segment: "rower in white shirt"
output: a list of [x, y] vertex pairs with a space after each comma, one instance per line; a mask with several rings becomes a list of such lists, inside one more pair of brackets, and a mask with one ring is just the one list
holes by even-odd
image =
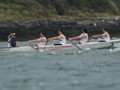
[[87, 29], [85, 29], [81, 32], [83, 33], [78, 36], [74, 36], [76, 37], [69, 38], [69, 40], [79, 40], [79, 44], [83, 44], [88, 43], [89, 37], [88, 39]]
[[100, 34], [94, 35], [90, 38], [93, 39], [98, 39], [98, 41], [103, 42], [109, 42], [110, 40], [110, 36], [108, 32], [107, 33], [106, 29], [103, 28], [102, 31], [104, 33]]
[[38, 42], [38, 46], [39, 48], [45, 46], [46, 44], [46, 38], [44, 34], [44, 33], [41, 32], [40, 34], [40, 38], [32, 40], [27, 41], [30, 43], [33, 42]]
[[59, 40], [59, 43], [53, 45], [65, 45], [66, 43], [66, 38], [64, 34], [63, 35], [62, 30], [58, 30], [58, 34], [59, 36], [54, 37], [46, 39], [48, 40], [46, 41], [55, 40]]

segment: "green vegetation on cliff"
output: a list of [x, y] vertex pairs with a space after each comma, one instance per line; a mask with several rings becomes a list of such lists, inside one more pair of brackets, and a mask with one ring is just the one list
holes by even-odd
[[120, 15], [120, 0], [0, 0], [0, 19], [6, 19], [23, 20], [32, 20], [36, 19], [51, 18], [69, 18], [86, 17], [96, 17], [107, 16]]

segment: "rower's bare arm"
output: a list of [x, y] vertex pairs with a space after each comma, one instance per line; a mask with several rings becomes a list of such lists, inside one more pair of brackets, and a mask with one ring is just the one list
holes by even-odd
[[82, 35], [78, 36], [71, 38], [71, 40], [78, 40], [84, 38], [84, 37], [85, 36]]
[[40, 38], [39, 39], [29, 40], [29, 42], [43, 42], [44, 40]]
[[57, 40], [61, 37], [58, 36], [57, 37], [53, 37], [52, 40]]
[[48, 38], [47, 41], [54, 40], [58, 40], [59, 38], [59, 36], [56, 37]]
[[102, 36], [102, 34], [97, 34], [99, 35], [92, 35], [91, 38], [94, 39], [101, 38]]
[[100, 35], [103, 37], [106, 37], [108, 35], [105, 33]]

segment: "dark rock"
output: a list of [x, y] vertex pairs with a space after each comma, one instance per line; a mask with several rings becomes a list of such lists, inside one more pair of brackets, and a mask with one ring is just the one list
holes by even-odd
[[108, 29], [108, 33], [109, 32], [113, 35], [120, 33], [120, 21], [119, 17], [118, 19], [112, 18], [114, 19], [108, 18], [110, 19], [102, 18], [100, 18], [96, 19], [87, 19], [71, 20], [44, 20], [28, 21], [19, 22], [21, 21], [4, 20], [0, 21], [0, 39], [3, 40], [7, 40], [7, 37], [10, 33], [15, 32], [17, 36], [17, 40], [28, 40], [32, 38], [38, 38], [39, 36], [40, 31], [45, 32], [47, 37], [56, 36], [57, 34], [57, 30], [62, 29], [63, 29], [64, 32], [67, 37], [71, 37], [74, 36], [79, 35], [84, 28], [88, 29], [89, 35], [100, 33], [101, 28], [105, 27], [106, 28]]

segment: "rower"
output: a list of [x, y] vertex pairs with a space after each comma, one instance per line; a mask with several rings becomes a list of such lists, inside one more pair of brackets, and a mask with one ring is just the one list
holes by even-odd
[[30, 43], [33, 42], [38, 42], [38, 46], [39, 48], [45, 46], [46, 44], [46, 38], [43, 32], [40, 33], [40, 38], [32, 40], [27, 41]]
[[8, 45], [9, 49], [11, 47], [16, 47], [16, 34], [14, 33], [10, 33], [12, 34], [8, 35]]
[[46, 41], [55, 40], [59, 40], [59, 43], [53, 45], [65, 45], [66, 43], [66, 38], [62, 31], [63, 30], [58, 30], [58, 34], [59, 36], [54, 37], [46, 39], [48, 40]]
[[83, 44], [88, 43], [88, 36], [87, 29], [85, 29], [81, 32], [83, 33], [78, 36], [74, 36], [76, 37], [69, 38], [69, 40], [79, 40], [78, 44]]
[[99, 42], [109, 42], [110, 40], [110, 36], [108, 32], [107, 33], [107, 29], [103, 28], [102, 31], [104, 33], [100, 34], [94, 35], [90, 38], [94, 39], [98, 39]]

